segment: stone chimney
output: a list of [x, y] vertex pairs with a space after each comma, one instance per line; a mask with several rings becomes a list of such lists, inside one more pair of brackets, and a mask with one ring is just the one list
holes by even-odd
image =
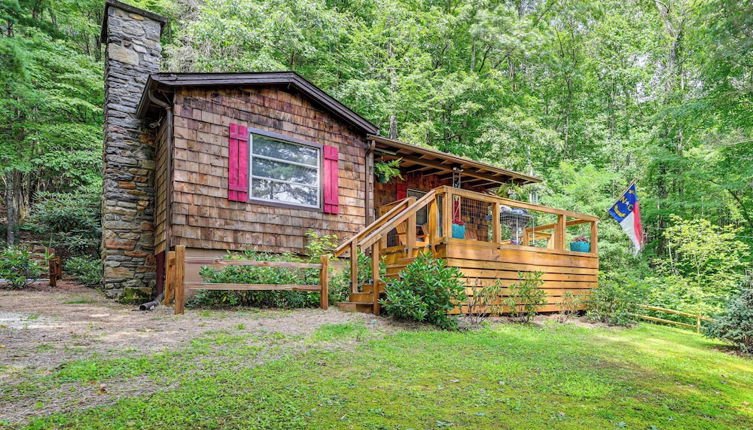
[[102, 237], [101, 254], [104, 266], [104, 288], [108, 297], [134, 301], [151, 294], [156, 283], [153, 233], [154, 171], [154, 135], [135, 115], [149, 74], [159, 72], [161, 57], [160, 35], [166, 19], [160, 16], [114, 0], [105, 0], [101, 39], [105, 46], [105, 108], [103, 170]]

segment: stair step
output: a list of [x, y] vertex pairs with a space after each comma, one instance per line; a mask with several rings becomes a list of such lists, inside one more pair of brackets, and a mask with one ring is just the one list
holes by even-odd
[[354, 312], [371, 313], [373, 310], [373, 306], [371, 302], [366, 303], [364, 302], [340, 302], [336, 304], [340, 310], [345, 311]]
[[[373, 286], [370, 284], [365, 284], [361, 286], [361, 292], [367, 293], [371, 294]], [[380, 294], [381, 293], [385, 291], [383, 283], [380, 283], [379, 290]]]
[[356, 293], [351, 293], [349, 297], [349, 301], [352, 302], [370, 302], [373, 300], [372, 293], [370, 292], [358, 292]]

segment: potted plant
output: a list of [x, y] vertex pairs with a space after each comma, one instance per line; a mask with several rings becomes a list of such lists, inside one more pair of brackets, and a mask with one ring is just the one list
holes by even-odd
[[574, 238], [570, 244], [570, 250], [577, 252], [590, 252], [590, 242], [588, 238], [584, 236], [579, 236]]
[[374, 164], [374, 170], [376, 178], [379, 183], [388, 183], [391, 179], [396, 177], [402, 180], [402, 176], [399, 169], [401, 158], [385, 162], [378, 162]]

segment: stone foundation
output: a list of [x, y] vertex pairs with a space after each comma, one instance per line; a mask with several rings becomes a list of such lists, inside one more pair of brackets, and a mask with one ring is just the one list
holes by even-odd
[[160, 35], [165, 19], [112, 0], [106, 1], [102, 38], [106, 45], [105, 66], [105, 110], [103, 166], [102, 235], [101, 253], [104, 266], [104, 286], [107, 297], [137, 299], [151, 295], [156, 284], [153, 229], [154, 185], [154, 135], [135, 115], [149, 74], [159, 71], [161, 55]]

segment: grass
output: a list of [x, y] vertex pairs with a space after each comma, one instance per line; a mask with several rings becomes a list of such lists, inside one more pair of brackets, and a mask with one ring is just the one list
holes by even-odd
[[[310, 349], [305, 352], [288, 354], [256, 366], [250, 365], [265, 349], [248, 347], [249, 336], [221, 332], [209, 333], [184, 351], [110, 360], [87, 360], [68, 364], [37, 382], [50, 384], [61, 381], [106, 381], [112, 378], [159, 378], [167, 389], [150, 395], [126, 398], [109, 405], [36, 419], [27, 424], [29, 429], [66, 428], [188, 428], [298, 428], [335, 429], [545, 428], [728, 429], [753, 428], [753, 361], [719, 352], [721, 344], [675, 328], [645, 325], [629, 330], [592, 329], [554, 323], [544, 326], [498, 325], [472, 332], [405, 331], [359, 344], [355, 349]], [[363, 338], [367, 329], [359, 324], [322, 325], [309, 340], [322, 343]], [[272, 339], [281, 345], [294, 340], [273, 334]]]
[[78, 298], [80, 299], [75, 299], [63, 302], [63, 304], [92, 304], [96, 302], [94, 299], [88, 298]]

